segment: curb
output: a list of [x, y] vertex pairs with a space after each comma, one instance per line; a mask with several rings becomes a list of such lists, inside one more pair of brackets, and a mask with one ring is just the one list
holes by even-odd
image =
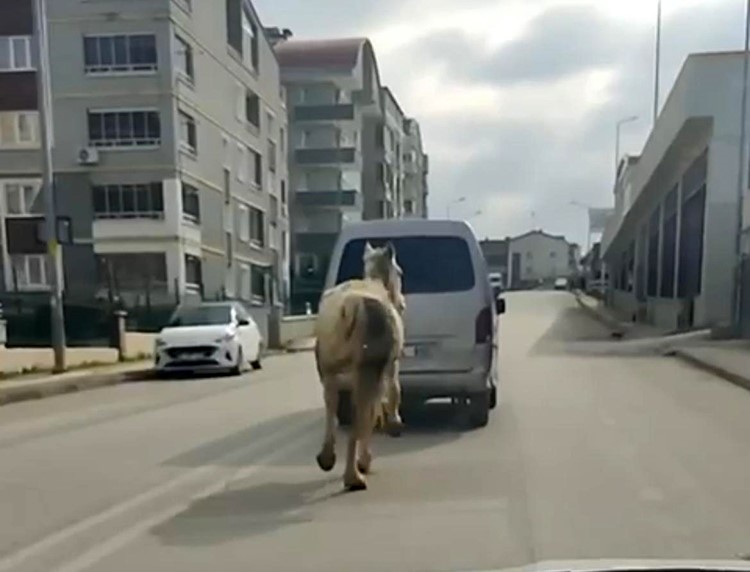
[[615, 319], [610, 317], [586, 304], [582, 300], [579, 292], [575, 292], [574, 296], [580, 308], [591, 317], [609, 328], [613, 337], [622, 338], [627, 331], [627, 328], [623, 327], [622, 323]]
[[73, 376], [60, 379], [52, 378], [35, 384], [30, 382], [27, 386], [7, 387], [0, 386], [0, 406], [20, 402], [93, 389], [125, 383], [143, 381], [154, 379], [152, 368], [108, 373], [86, 373], [79, 376]]
[[679, 349], [673, 349], [666, 353], [667, 356], [675, 357], [692, 366], [708, 373], [712, 374], [744, 389], [750, 390], [750, 378], [745, 377], [730, 371], [722, 367], [691, 355], [689, 353]]

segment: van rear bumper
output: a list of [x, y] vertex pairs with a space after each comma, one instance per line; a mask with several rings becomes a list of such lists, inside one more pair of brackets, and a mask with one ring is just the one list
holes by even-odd
[[489, 376], [486, 368], [482, 367], [464, 372], [429, 371], [402, 371], [399, 375], [402, 396], [402, 400], [415, 399], [428, 399], [465, 396], [487, 390], [490, 386]]

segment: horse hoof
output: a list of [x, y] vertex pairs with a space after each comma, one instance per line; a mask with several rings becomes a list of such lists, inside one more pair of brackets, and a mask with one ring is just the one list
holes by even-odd
[[404, 426], [403, 422], [400, 421], [396, 422], [392, 422], [388, 424], [387, 429], [388, 435], [392, 437], [400, 437], [402, 434]]
[[331, 471], [334, 467], [336, 462], [336, 456], [334, 452], [329, 454], [322, 452], [316, 456], [316, 460], [319, 466], [323, 471], [327, 472]]
[[360, 476], [350, 480], [345, 480], [345, 487], [347, 491], [353, 492], [358, 491], [362, 491], [367, 489], [367, 483], [365, 479]]

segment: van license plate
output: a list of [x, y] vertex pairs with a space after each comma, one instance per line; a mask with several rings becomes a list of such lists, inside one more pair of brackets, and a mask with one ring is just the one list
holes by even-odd
[[416, 346], [411, 345], [413, 346], [405, 346], [403, 350], [404, 357], [408, 357], [412, 358], [416, 356]]

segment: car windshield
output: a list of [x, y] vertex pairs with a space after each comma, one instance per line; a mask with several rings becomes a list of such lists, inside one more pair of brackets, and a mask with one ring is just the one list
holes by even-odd
[[231, 320], [231, 307], [221, 305], [211, 306], [207, 305], [205, 306], [188, 307], [177, 310], [169, 322], [169, 327], [212, 325], [228, 324]]
[[390, 238], [384, 237], [360, 238], [349, 241], [344, 248], [339, 268], [336, 282], [340, 283], [353, 278], [361, 278], [363, 274], [363, 256], [365, 245], [368, 240], [374, 246], [381, 246], [389, 241], [394, 244], [398, 263], [403, 271], [403, 294], [414, 294], [458, 292], [473, 289], [475, 282], [475, 276], [468, 244], [463, 238], [452, 236], [403, 236]]

